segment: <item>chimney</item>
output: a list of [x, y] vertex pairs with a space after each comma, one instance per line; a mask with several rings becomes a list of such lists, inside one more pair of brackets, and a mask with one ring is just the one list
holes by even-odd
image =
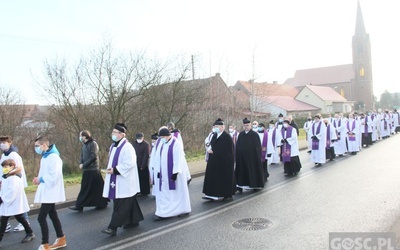
[[273, 81], [273, 84], [278, 84], [278, 81]]
[[216, 75], [216, 77], [220, 77], [220, 73], [216, 73], [215, 77]]

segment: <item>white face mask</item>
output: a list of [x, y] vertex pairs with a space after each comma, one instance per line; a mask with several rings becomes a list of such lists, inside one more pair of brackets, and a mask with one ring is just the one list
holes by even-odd
[[143, 141], [143, 139], [138, 139], [136, 140], [138, 143], [142, 143]]
[[7, 151], [9, 148], [7, 144], [3, 143], [1, 143], [0, 146], [0, 150], [5, 151]]
[[269, 129], [273, 129], [274, 127], [275, 126], [271, 125], [270, 124]]
[[235, 131], [233, 129], [229, 129], [230, 134], [231, 133]]
[[283, 127], [287, 128], [289, 125], [290, 124], [285, 123], [284, 122]]

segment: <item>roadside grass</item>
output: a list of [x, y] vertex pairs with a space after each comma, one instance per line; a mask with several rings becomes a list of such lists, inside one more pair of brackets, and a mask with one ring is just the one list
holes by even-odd
[[[75, 174], [64, 175], [64, 187], [71, 186], [82, 183], [81, 182], [81, 173], [73, 173]], [[36, 184], [35, 186], [28, 178], [28, 186], [29, 187], [25, 188], [25, 192], [28, 193], [36, 192], [37, 188]]]

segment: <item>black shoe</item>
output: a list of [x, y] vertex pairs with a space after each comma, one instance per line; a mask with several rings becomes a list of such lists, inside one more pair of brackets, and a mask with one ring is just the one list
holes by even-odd
[[123, 228], [124, 229], [128, 229], [133, 228], [139, 226], [139, 222], [136, 222], [138, 223], [124, 225]]
[[23, 240], [22, 239], [21, 243], [25, 243], [31, 241], [35, 238], [35, 236], [32, 232], [32, 234], [27, 234]]
[[237, 187], [237, 193], [238, 191], [241, 195], [243, 192], [243, 188]]
[[225, 197], [224, 196], [223, 201], [231, 201], [233, 199], [232, 196], [228, 196], [230, 197]]
[[75, 211], [82, 212], [83, 211], [83, 207], [82, 207], [70, 206], [72, 207], [67, 207], [70, 209]]
[[106, 206], [98, 207], [99, 206], [95, 207], [95, 210], [102, 210], [106, 208], [107, 208], [107, 204]]
[[190, 180], [187, 180], [187, 185], [189, 185], [192, 179], [188, 179]]
[[178, 217], [184, 217], [189, 215], [189, 213], [184, 213], [177, 216]]
[[157, 216], [158, 215], [154, 215], [153, 218], [154, 221], [159, 221], [165, 219], [165, 218]]
[[109, 228], [104, 230], [103, 230], [100, 232], [107, 234], [111, 236], [115, 236], [117, 231]]

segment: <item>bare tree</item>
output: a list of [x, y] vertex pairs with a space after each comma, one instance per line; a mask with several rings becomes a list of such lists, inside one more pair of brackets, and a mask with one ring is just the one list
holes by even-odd
[[[133, 133], [147, 123], [149, 118], [147, 115], [149, 102], [143, 96], [154, 85], [158, 85], [173, 78], [173, 82], [180, 82], [185, 76], [187, 69], [186, 67], [175, 75], [170, 74], [170, 62], [145, 58], [144, 53], [125, 53], [114, 50], [111, 43], [106, 42], [86, 57], [82, 57], [75, 66], [69, 66], [65, 60], [53, 62], [45, 61], [46, 77], [39, 82], [43, 95], [54, 103], [49, 121], [54, 124], [56, 128], [52, 131], [57, 142], [63, 142], [59, 146], [65, 154], [64, 161], [76, 169], [79, 150], [78, 135], [81, 130], [86, 129], [90, 130], [97, 140], [100, 146], [100, 158], [104, 163], [108, 153], [108, 145], [110, 145], [110, 133], [115, 122], [123, 122], [127, 124], [129, 133]], [[178, 109], [170, 106], [165, 121]], [[161, 108], [159, 103], [167, 97], [158, 98], [157, 107]], [[153, 131], [154, 127], [146, 130]], [[176, 87], [173, 93], [177, 93]], [[176, 98], [182, 98], [179, 94]]]
[[3, 135], [9, 135], [14, 136], [16, 129], [22, 122], [25, 115], [27, 111], [25, 106], [24, 101], [21, 97], [21, 93], [16, 90], [6, 86], [0, 86], [0, 133]]

